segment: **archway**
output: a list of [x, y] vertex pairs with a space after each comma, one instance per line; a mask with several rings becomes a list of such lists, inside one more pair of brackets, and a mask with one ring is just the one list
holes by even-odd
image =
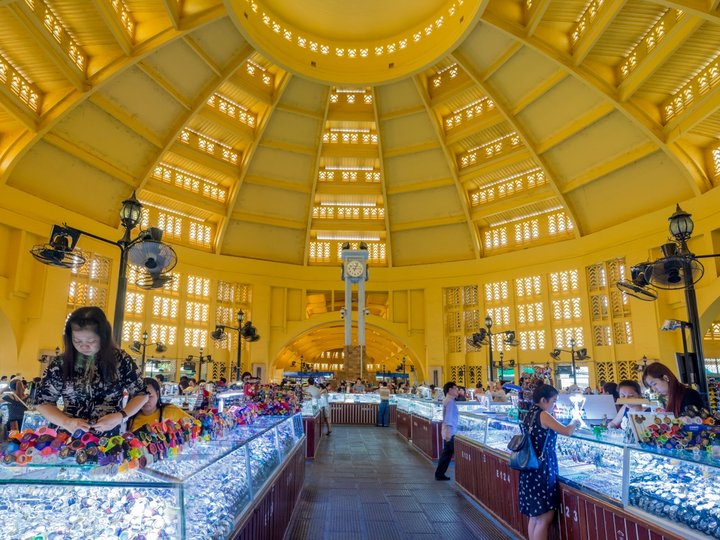
[[[321, 369], [322, 365], [332, 366], [337, 351], [344, 349], [344, 325], [340, 320], [314, 325], [299, 333], [283, 345], [270, 364], [271, 371], [281, 369], [285, 371], [299, 371], [301, 357], [304, 362]], [[412, 347], [388, 329], [372, 324], [366, 324], [366, 346], [364, 364], [370, 364], [379, 371], [385, 371], [396, 372], [405, 359], [405, 372], [411, 374], [410, 381], [422, 381], [425, 377], [425, 371], [422, 361]], [[353, 324], [352, 333], [353, 343], [357, 343], [357, 326]], [[364, 366], [363, 372], [367, 372]]]

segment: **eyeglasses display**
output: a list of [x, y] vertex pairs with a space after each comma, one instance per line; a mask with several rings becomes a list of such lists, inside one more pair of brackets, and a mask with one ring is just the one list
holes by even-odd
[[155, 461], [143, 469], [136, 469], [120, 474], [103, 474], [98, 466], [79, 466], [75, 460], [59, 459], [52, 463], [0, 467], [0, 530], [3, 538], [59, 538], [66, 539], [155, 538], [159, 540], [184, 539], [230, 539], [236, 524], [267, 481], [302, 440], [302, 417], [298, 414], [290, 417], [261, 419], [262, 426], [240, 426], [228, 432], [224, 439], [197, 442], [172, 459]]

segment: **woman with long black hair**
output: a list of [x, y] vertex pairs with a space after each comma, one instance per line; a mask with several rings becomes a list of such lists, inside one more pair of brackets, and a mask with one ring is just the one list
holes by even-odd
[[519, 504], [520, 512], [529, 517], [528, 540], [547, 540], [550, 525], [559, 506], [558, 464], [555, 445], [556, 446], [557, 433], [570, 436], [578, 426], [574, 423], [566, 426], [560, 423], [551, 415], [559, 392], [551, 385], [541, 384], [534, 389], [533, 396], [534, 404], [525, 416], [524, 421], [540, 465], [537, 470], [520, 472], [519, 493]]
[[654, 362], [647, 365], [643, 371], [642, 380], [645, 386], [651, 390], [665, 397], [667, 402], [666, 410], [678, 417], [682, 415], [687, 407], [692, 406], [699, 408], [705, 407], [701, 395], [695, 390], [681, 383], [670, 369], [665, 365], [659, 362]]
[[[99, 307], [83, 307], [74, 311], [66, 321], [64, 333], [64, 353], [52, 361], [39, 384], [36, 394], [36, 409], [50, 422], [72, 433], [80, 430], [105, 435], [117, 435], [124, 419], [137, 413], [148, 398], [144, 391], [144, 385], [134, 361], [129, 355], [117, 347], [112, 338], [112, 330], [104, 312]], [[122, 405], [124, 391], [128, 392], [129, 400], [126, 405]], [[56, 404], [62, 396], [65, 410], [60, 410]]]

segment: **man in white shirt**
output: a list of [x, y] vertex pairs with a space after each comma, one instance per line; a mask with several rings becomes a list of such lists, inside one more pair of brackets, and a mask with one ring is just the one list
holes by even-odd
[[443, 401], [443, 418], [441, 435], [444, 442], [443, 448], [435, 474], [435, 479], [439, 481], [446, 480], [451, 479], [445, 474], [448, 468], [454, 452], [454, 437], [457, 430], [458, 422], [458, 410], [455, 399], [458, 394], [458, 388], [454, 382], [449, 382], [444, 385], [443, 390], [445, 397]]
[[321, 394], [320, 389], [315, 386], [315, 381], [312, 377], [308, 379], [308, 386], [303, 388], [303, 393], [314, 399], [318, 400], [318, 405]]
[[365, 387], [365, 386], [360, 378], [358, 378], [356, 382], [352, 388], [353, 389], [353, 393], [365, 393], [366, 388]]

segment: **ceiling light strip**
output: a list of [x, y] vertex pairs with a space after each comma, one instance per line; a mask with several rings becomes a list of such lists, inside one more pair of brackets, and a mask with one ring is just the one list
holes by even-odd
[[207, 104], [214, 109], [239, 122], [254, 128], [256, 124], [256, 115], [240, 104], [220, 94], [215, 93], [207, 100]]
[[111, 6], [115, 12], [121, 24], [128, 34], [131, 40], [133, 40], [136, 24], [129, 8], [123, 0], [106, 0]]
[[178, 216], [187, 218], [203, 224], [207, 220], [176, 210], [170, 208], [145, 201], [140, 200], [141, 204], [145, 207], [151, 208], [172, 214]]

